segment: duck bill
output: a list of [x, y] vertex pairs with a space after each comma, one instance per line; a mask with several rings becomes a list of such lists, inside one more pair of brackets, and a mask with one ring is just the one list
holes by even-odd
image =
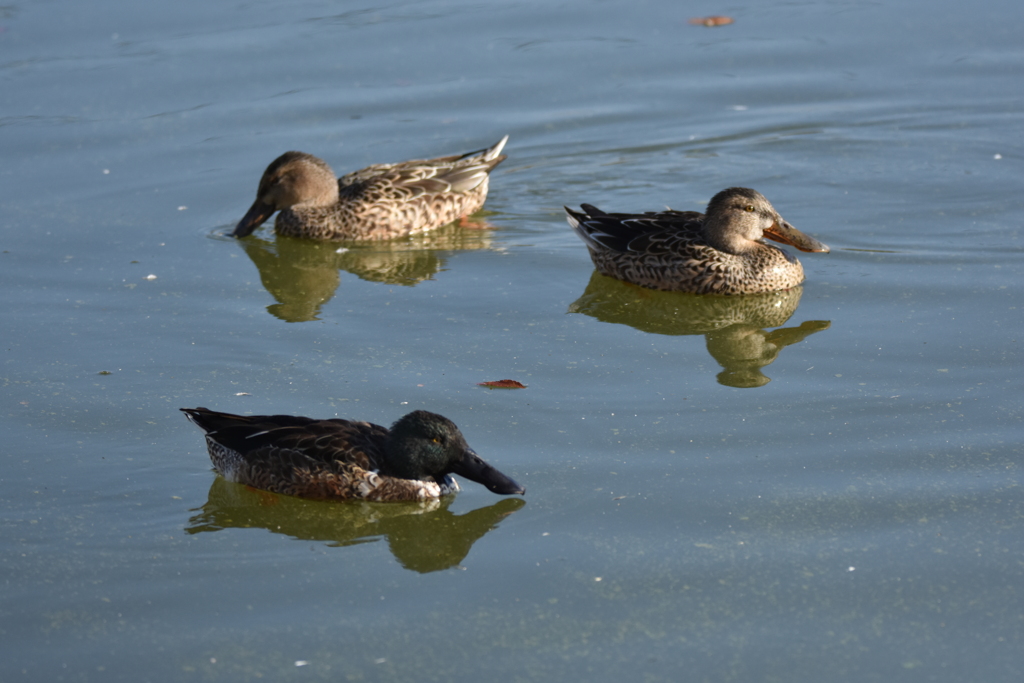
[[764, 231], [764, 237], [792, 246], [804, 252], [817, 252], [828, 253], [830, 250], [828, 246], [794, 228], [790, 223], [783, 221], [776, 220], [769, 228]]
[[452, 473], [483, 485], [491, 491], [500, 495], [525, 494], [525, 489], [516, 482], [487, 463], [471, 450], [464, 451], [463, 456], [453, 469]]
[[251, 207], [240, 222], [239, 222], [230, 236], [240, 238], [250, 235], [257, 228], [265, 222], [274, 212], [275, 208], [270, 205], [257, 200]]

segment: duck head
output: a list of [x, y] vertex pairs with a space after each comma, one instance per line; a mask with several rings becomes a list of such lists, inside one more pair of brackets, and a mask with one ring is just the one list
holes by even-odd
[[274, 213], [294, 206], [311, 207], [329, 206], [338, 202], [339, 198], [338, 182], [330, 166], [318, 157], [297, 151], [289, 151], [274, 160], [265, 171], [259, 184], [256, 200], [232, 233], [233, 237], [244, 237], [250, 234]]
[[721, 251], [737, 255], [754, 250], [761, 238], [768, 238], [806, 252], [830, 252], [828, 246], [801, 232], [785, 221], [762, 194], [752, 189], [735, 187], [724, 190], [715, 195], [709, 203], [704, 219], [705, 235], [710, 245]]
[[431, 477], [438, 481], [446, 474], [456, 474], [483, 485], [493, 492], [504, 495], [525, 493], [525, 488], [484, 461], [470, 448], [457, 426], [450, 420], [438, 414], [420, 410], [412, 412], [401, 418], [392, 426], [386, 447], [387, 461], [381, 468], [383, 474], [407, 479], [420, 480]]

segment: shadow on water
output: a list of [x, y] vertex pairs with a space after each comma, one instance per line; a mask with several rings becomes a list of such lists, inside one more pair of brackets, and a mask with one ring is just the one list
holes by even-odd
[[[603, 276], [595, 271], [583, 295], [569, 306], [568, 312], [585, 314], [603, 322], [627, 325], [643, 332], [666, 335], [704, 335], [709, 354], [723, 367], [716, 380], [723, 385], [741, 388], [760, 387], [772, 380], [760, 371], [775, 360], [782, 349], [800, 342], [810, 335], [830, 328], [830, 321], [806, 321], [795, 327], [781, 328], [797, 309], [802, 293], [802, 287], [776, 292], [742, 296], [701, 295], [651, 290]], [[770, 332], [763, 328], [780, 327]]]
[[461, 226], [453, 224], [428, 233], [390, 241], [374, 242], [330, 242], [279, 236], [270, 240], [254, 236], [238, 241], [258, 269], [263, 285], [278, 303], [268, 306], [268, 312], [285, 322], [303, 322], [317, 320], [322, 306], [332, 298], [340, 283], [340, 271], [347, 271], [364, 280], [391, 285], [413, 286], [432, 277], [445, 268], [447, 252], [490, 249], [492, 244], [490, 226], [484, 221], [467, 222]]
[[526, 502], [518, 498], [508, 498], [457, 516], [447, 509], [455, 497], [411, 503], [374, 503], [359, 501], [334, 502], [310, 501], [261, 491], [230, 482], [218, 476], [211, 485], [207, 502], [190, 519], [185, 531], [190, 534], [217, 531], [228, 528], [260, 528], [301, 540], [323, 542], [331, 546], [340, 547], [373, 542], [385, 537], [393, 555], [404, 568], [422, 573], [447, 569], [460, 563], [467, 555], [475, 542], [497, 527], [504, 518], [522, 508]]

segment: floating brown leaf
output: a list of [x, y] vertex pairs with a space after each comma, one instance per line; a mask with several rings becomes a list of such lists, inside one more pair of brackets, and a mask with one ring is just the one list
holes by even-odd
[[689, 23], [693, 25], [701, 25], [709, 27], [720, 26], [731, 24], [735, 21], [733, 18], [725, 16], [711, 16], [707, 17], [690, 18]]
[[479, 386], [483, 386], [494, 389], [522, 389], [526, 388], [526, 385], [511, 379], [502, 379], [504, 380], [482, 382], [477, 384]]

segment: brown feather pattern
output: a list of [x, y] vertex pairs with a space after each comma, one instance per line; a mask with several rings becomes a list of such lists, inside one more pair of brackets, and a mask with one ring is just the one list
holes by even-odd
[[283, 415], [242, 416], [215, 412], [204, 408], [182, 409], [186, 417], [206, 432], [206, 441], [213, 467], [227, 479], [280, 494], [318, 500], [421, 501], [456, 493], [460, 486], [451, 475], [455, 473], [482, 484], [498, 495], [525, 494], [525, 488], [478, 457], [454, 422], [438, 414], [417, 410], [397, 420], [389, 429], [371, 423], [337, 419], [321, 420]]
[[443, 476], [440, 481], [404, 479], [386, 475], [386, 457], [384, 448], [389, 432], [387, 428], [372, 423], [339, 419], [316, 420], [309, 418], [279, 415], [269, 416], [242, 416], [196, 408], [183, 410], [190, 420], [205, 431], [208, 450], [214, 468], [227, 479], [263, 490], [310, 499], [360, 499], [374, 501], [425, 500], [457, 492], [460, 485], [450, 476]]
[[748, 294], [782, 290], [800, 285], [804, 278], [803, 268], [798, 260], [775, 246], [765, 243], [761, 236], [776, 238], [770, 231], [785, 231], [787, 243], [807, 251], [828, 251], [828, 247], [800, 232], [784, 221], [761, 194], [746, 188], [730, 188], [713, 197], [706, 214], [670, 210], [637, 214], [609, 214], [585, 203], [579, 212], [566, 207], [569, 224], [588, 247], [595, 268], [602, 274], [652, 289], [708, 294]]
[[335, 182], [333, 172], [323, 159], [300, 152], [287, 152], [270, 164], [261, 180], [256, 201], [232, 234], [241, 237], [247, 235], [275, 211], [279, 211], [275, 223], [275, 231], [280, 235], [331, 240], [376, 240], [391, 239], [432, 230], [481, 210], [488, 194], [490, 172], [507, 157], [500, 153], [507, 141], [506, 136], [492, 147], [465, 154], [391, 164], [377, 164], [345, 175]]

